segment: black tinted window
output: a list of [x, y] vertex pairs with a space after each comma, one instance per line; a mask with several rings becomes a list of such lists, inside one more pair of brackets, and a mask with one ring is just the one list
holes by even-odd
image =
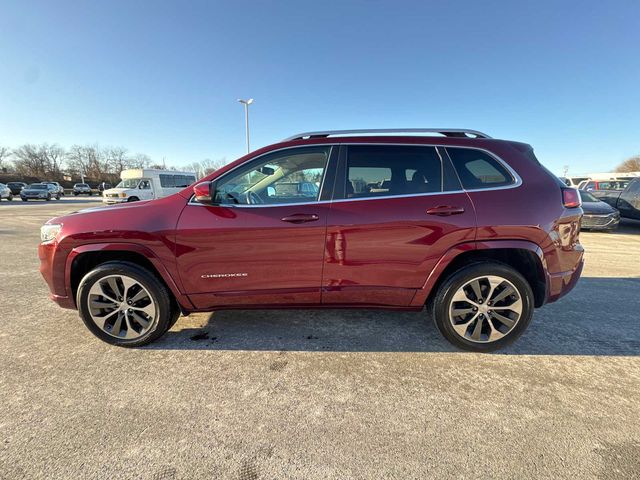
[[345, 198], [359, 198], [442, 192], [442, 168], [440, 159], [434, 147], [414, 146], [388, 146], [348, 146], [347, 175], [345, 189]]
[[494, 158], [488, 154], [480, 150], [459, 148], [447, 148], [447, 151], [465, 189], [477, 189], [498, 187], [513, 184], [514, 180], [511, 174]]

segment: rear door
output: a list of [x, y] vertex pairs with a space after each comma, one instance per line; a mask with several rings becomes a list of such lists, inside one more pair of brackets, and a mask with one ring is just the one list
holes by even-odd
[[336, 175], [336, 195], [329, 213], [323, 282], [322, 304], [408, 306], [441, 256], [454, 245], [475, 239], [475, 212], [467, 194], [462, 191], [458, 179], [449, 162], [436, 147], [419, 145], [386, 145], [344, 145], [341, 150], [340, 166]]
[[[326, 225], [330, 203], [322, 199], [330, 196], [334, 181], [329, 179], [333, 170], [332, 148], [329, 144], [284, 149], [264, 155], [229, 172], [217, 181], [218, 205], [210, 206], [190, 202], [182, 213], [177, 226], [176, 244], [177, 262], [183, 286], [196, 307], [204, 309], [236, 305], [319, 305], [321, 297], [320, 293]], [[319, 187], [312, 192], [303, 192], [294, 185], [307, 181]]]

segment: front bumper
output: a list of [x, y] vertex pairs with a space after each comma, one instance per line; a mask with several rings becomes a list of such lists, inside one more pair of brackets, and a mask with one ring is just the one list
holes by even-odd
[[590, 230], [612, 230], [618, 227], [620, 220], [620, 216], [619, 212], [614, 212], [614, 213], [598, 215], [599, 214], [585, 214], [582, 218], [581, 229]]
[[114, 197], [109, 197], [103, 196], [103, 203], [109, 204], [124, 203], [128, 202], [128, 198]]
[[47, 194], [41, 195], [43, 194], [26, 194], [22, 193], [20, 194], [21, 198], [32, 199], [37, 199], [46, 200], [47, 197], [48, 199], [48, 195]]

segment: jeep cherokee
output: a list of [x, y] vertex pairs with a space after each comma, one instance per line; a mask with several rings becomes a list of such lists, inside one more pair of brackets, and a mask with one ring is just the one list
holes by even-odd
[[[421, 311], [425, 308], [443, 335], [457, 347], [477, 351], [490, 351], [510, 343], [527, 328], [535, 308], [557, 300], [574, 288], [583, 268], [583, 249], [578, 240], [582, 213], [579, 192], [567, 187], [541, 165], [528, 144], [490, 138], [481, 132], [458, 129], [387, 129], [303, 133], [249, 154], [209, 175], [196, 185], [166, 198], [104, 208], [95, 208], [52, 219], [42, 227], [39, 251], [42, 273], [51, 291], [51, 298], [62, 307], [76, 309], [91, 332], [105, 342], [130, 348], [158, 340], [182, 314], [225, 309], [302, 308], [374, 308]], [[313, 185], [303, 191], [290, 185]]]

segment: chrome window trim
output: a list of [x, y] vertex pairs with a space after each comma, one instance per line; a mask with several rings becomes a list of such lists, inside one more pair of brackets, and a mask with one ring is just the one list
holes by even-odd
[[[484, 148], [469, 146], [455, 146], [432, 143], [427, 144], [374, 142], [370, 143], [356, 142], [338, 142], [334, 143], [329, 143], [309, 144], [286, 147], [270, 151], [253, 158], [249, 161], [257, 160], [263, 156], [285, 150], [299, 148], [309, 146], [331, 146], [332, 148], [341, 145], [370, 145], [393, 146], [413, 146], [436, 147], [444, 148], [446, 152], [447, 147], [478, 150], [487, 154], [499, 163], [512, 175], [514, 182], [511, 184], [498, 187], [493, 187], [474, 189], [466, 189], [447, 191], [411, 194], [391, 195], [358, 198], [325, 200], [321, 201], [252, 205], [234, 204], [214, 205], [232, 208], [263, 208], [289, 206], [312, 205], [361, 201], [376, 200], [394, 198], [404, 198], [441, 195], [492, 191], [512, 189], [520, 187], [523, 183], [522, 179], [512, 167], [504, 160], [492, 152]], [[202, 204], [194, 201], [193, 194], [186, 205], [202, 206], [206, 207], [211, 205]], [[238, 168], [246, 164], [245, 162], [224, 173], [220, 178], [223, 178]], [[320, 196], [326, 175], [324, 174], [319, 195]]]

